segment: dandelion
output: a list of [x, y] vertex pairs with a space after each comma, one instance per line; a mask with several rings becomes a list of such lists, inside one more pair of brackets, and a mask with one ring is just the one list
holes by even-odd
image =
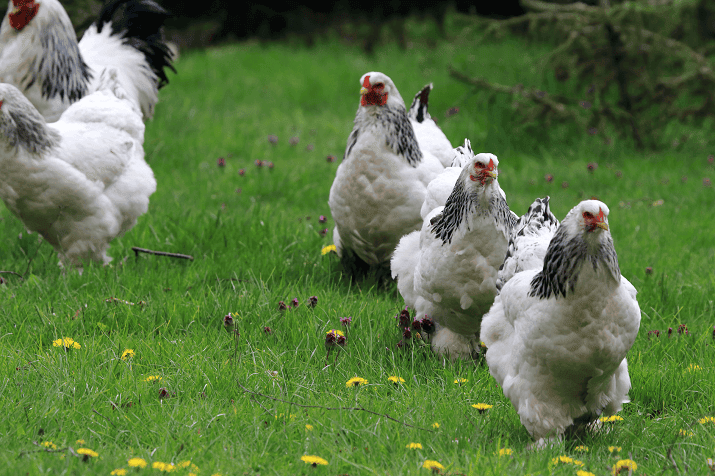
[[484, 413], [488, 410], [493, 407], [493, 405], [482, 403], [476, 403], [478, 404], [473, 404], [472, 407], [478, 410], [480, 414]]
[[427, 460], [424, 462], [422, 467], [433, 471], [438, 472], [443, 469], [444, 469], [444, 466], [438, 462], [434, 460]]
[[695, 434], [691, 431], [686, 430], [684, 429], [680, 429], [679, 431], [679, 435], [683, 437], [689, 437], [694, 435]]
[[306, 424], [305, 427], [306, 431], [312, 431], [314, 428], [314, 426], [309, 424]]
[[453, 383], [459, 385], [463, 384], [468, 382], [468, 379], [462, 378], [456, 378]]
[[702, 370], [702, 366], [701, 368], [699, 365], [691, 363], [687, 368], [686, 371], [689, 372], [693, 372]]
[[715, 417], [709, 416], [708, 416], [698, 420], [698, 421], [700, 424], [704, 424], [710, 422], [714, 424], [715, 424]]
[[438, 422], [434, 422], [432, 425], [432, 428], [437, 429], [441, 426], [440, 425]]
[[423, 449], [422, 445], [419, 443], [410, 442], [410, 443], [406, 445], [406, 448], [409, 449]]
[[180, 469], [183, 469], [188, 467], [191, 465], [191, 461], [190, 460], [186, 460], [176, 464], [176, 467]]
[[301, 457], [301, 460], [308, 464], [313, 465], [311, 466], [316, 467], [319, 465], [328, 465], [328, 461], [320, 457], [312, 455], [305, 455]]
[[501, 448], [497, 453], [498, 456], [500, 457], [505, 456], [509, 456], [513, 454], [513, 450], [509, 448]]
[[132, 359], [135, 355], [135, 351], [132, 349], [125, 349], [122, 354], [121, 356], [121, 360], [125, 360]]
[[617, 421], [621, 421], [624, 419], [623, 418], [617, 415], [611, 415], [613, 416], [605, 417], [601, 417], [600, 416], [599, 421], [603, 423], [609, 423]]
[[552, 469], [556, 466], [560, 464], [572, 464], [576, 466], [584, 466], [584, 462], [572, 458], [567, 456], [562, 455], [555, 458], [552, 458], [549, 464], [549, 468]]
[[57, 449], [57, 445], [55, 444], [51, 441], [45, 441], [41, 443], [41, 444], [46, 447], [53, 450]]
[[396, 385], [403, 383], [406, 381], [402, 378], [397, 376], [389, 376], [387, 380], [391, 382]]
[[76, 439], [76, 444], [81, 445], [85, 445], [86, 443], [87, 442], [83, 439], [78, 439], [77, 441]]
[[367, 384], [369, 382], [365, 379], [360, 377], [353, 377], [346, 382], [346, 387], [358, 387], [358, 386]]
[[595, 476], [595, 474], [594, 473], [583, 470], [578, 470], [576, 474], [578, 476]]
[[163, 380], [163, 379], [161, 376], [157, 375], [153, 375], [151, 376], [147, 376], [144, 380], [145, 382], [149, 382], [151, 383], [155, 382], [159, 382]]
[[113, 476], [124, 476], [127, 474], [127, 470], [123, 468], [117, 468], [110, 472], [110, 475]]
[[589, 451], [589, 449], [587, 446], [583, 445], [579, 445], [574, 448], [574, 451], [584, 453]]
[[147, 462], [144, 459], [135, 457], [128, 460], [128, 466], [132, 467], [143, 468], [147, 466]]
[[80, 349], [81, 345], [77, 342], [75, 342], [72, 338], [66, 337], [61, 338], [63, 339], [58, 339], [53, 341], [52, 343], [54, 347], [63, 347], [66, 349]]
[[90, 457], [97, 457], [98, 453], [88, 448], [80, 448], [76, 450], [77, 453], [83, 455]]
[[613, 476], [620, 474], [622, 470], [626, 469], [626, 473], [633, 472], [637, 469], [637, 464], [633, 461], [629, 459], [625, 459], [623, 460], [619, 460], [613, 468]]
[[325, 255], [332, 252], [335, 253], [337, 253], [335, 245], [330, 245], [323, 247], [321, 250], [321, 255]]

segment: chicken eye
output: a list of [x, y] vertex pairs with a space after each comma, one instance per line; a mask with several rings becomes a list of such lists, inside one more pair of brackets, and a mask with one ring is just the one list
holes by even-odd
[[384, 84], [382, 83], [376, 83], [373, 87], [374, 88], [376, 88], [380, 89], [384, 88]]
[[589, 219], [593, 219], [594, 217], [594, 215], [589, 212], [584, 212], [583, 215], [584, 218]]
[[487, 166], [486, 165], [479, 163], [475, 163], [475, 169], [483, 169]]

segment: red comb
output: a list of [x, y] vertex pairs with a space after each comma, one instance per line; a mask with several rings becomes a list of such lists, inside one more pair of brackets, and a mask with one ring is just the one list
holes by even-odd
[[488, 165], [488, 169], [490, 170], [494, 170], [495, 166], [492, 158], [491, 157]]
[[605, 217], [603, 212], [601, 208], [599, 208], [599, 210], [598, 221], [603, 222], [605, 221]]
[[363, 87], [367, 88], [369, 89], [371, 85], [370, 84], [369, 80], [370, 76], [368, 75], [369, 76], [365, 76], [365, 78], [363, 82]]

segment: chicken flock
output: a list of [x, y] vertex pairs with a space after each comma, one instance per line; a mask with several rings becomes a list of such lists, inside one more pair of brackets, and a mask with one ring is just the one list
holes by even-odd
[[[341, 260], [388, 273], [395, 281], [406, 306], [436, 323], [429, 342], [436, 354], [452, 359], [470, 359], [484, 353], [490, 371], [516, 409], [524, 426], [540, 445], [590, 425], [601, 415], [612, 415], [621, 409], [630, 387], [626, 356], [638, 333], [640, 314], [635, 288], [621, 274], [608, 223], [609, 207], [594, 199], [576, 204], [560, 223], [550, 210], [549, 197], [537, 198], [521, 217], [512, 211], [499, 184], [499, 159], [491, 153], [475, 153], [468, 138], [455, 149], [427, 112], [432, 83], [416, 93], [408, 110], [394, 82], [382, 72], [368, 72], [360, 78], [360, 102], [342, 160], [327, 198], [335, 224], [332, 238]], [[37, 232], [56, 249], [62, 265], [79, 268], [88, 260], [107, 264], [110, 241], [131, 229], [146, 210], [157, 183], [143, 156], [144, 122], [152, 117], [160, 88], [169, 82], [164, 70], [173, 70], [171, 53], [160, 32], [168, 13], [152, 0], [109, 0], [79, 42], [59, 0], [12, 0], [0, 28], [0, 198], [28, 229]]]

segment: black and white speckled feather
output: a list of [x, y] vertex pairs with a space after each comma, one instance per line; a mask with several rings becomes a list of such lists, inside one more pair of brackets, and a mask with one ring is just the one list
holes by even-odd
[[379, 118], [386, 130], [386, 138], [387, 144], [396, 154], [404, 156], [406, 160], [412, 167], [416, 167], [422, 161], [423, 156], [414, 133], [413, 127], [410, 123], [404, 108], [398, 106], [394, 107], [387, 105], [380, 110]]
[[39, 154], [43, 153], [60, 143], [60, 135], [47, 127], [44, 119], [29, 102], [17, 100], [15, 96], [20, 94], [16, 88], [6, 84], [0, 84], [0, 136], [12, 148], [20, 147], [32, 154]]
[[32, 59], [27, 73], [22, 82], [26, 90], [36, 83], [41, 84], [42, 97], [49, 99], [58, 97], [71, 103], [81, 99], [88, 91], [89, 81], [93, 78], [90, 69], [81, 56], [72, 26], [63, 21], [49, 22], [39, 30], [40, 41], [42, 46], [42, 54]]
[[620, 282], [621, 275], [616, 252], [610, 232], [600, 229], [594, 232], [588, 232], [583, 229], [581, 217], [581, 208], [577, 206], [566, 216], [556, 232], [550, 243], [545, 257], [542, 271], [536, 274], [531, 283], [529, 296], [543, 299], [565, 297], [574, 291], [582, 266], [590, 265], [595, 272], [602, 266], [616, 282]]
[[509, 238], [508, 249], [503, 263], [499, 269], [499, 273], [497, 281], [497, 289], [501, 290], [502, 286], [516, 273], [529, 269], [535, 269], [531, 266], [542, 267], [544, 254], [553, 235], [559, 224], [558, 220], [550, 210], [549, 203], [550, 197], [537, 198], [530, 206], [525, 214], [518, 219]]
[[426, 119], [430, 119], [431, 117], [428, 111], [428, 102], [430, 93], [433, 88], [433, 84], [430, 83], [417, 93], [415, 96], [408, 112], [408, 117], [416, 122], [421, 123]]

